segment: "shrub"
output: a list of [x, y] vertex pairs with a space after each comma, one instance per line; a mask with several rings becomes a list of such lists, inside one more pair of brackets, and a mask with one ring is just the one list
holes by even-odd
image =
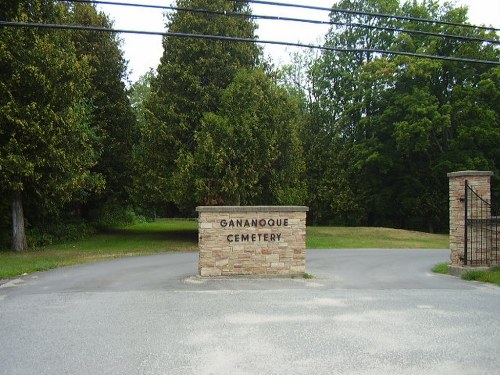
[[106, 229], [126, 225], [145, 223], [147, 219], [143, 216], [137, 215], [131, 207], [124, 207], [115, 202], [110, 202], [91, 212], [90, 216], [93, 224], [100, 229]]
[[96, 229], [88, 223], [81, 222], [79, 223], [54, 223], [47, 225], [32, 227], [27, 229], [27, 239], [30, 247], [35, 248], [59, 243], [77, 241], [85, 238], [96, 232]]

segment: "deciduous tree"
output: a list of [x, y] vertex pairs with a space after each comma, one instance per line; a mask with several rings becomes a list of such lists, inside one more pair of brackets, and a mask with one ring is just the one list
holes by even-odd
[[[311, 67], [314, 97], [311, 104], [312, 122], [306, 129], [306, 150], [311, 201], [318, 207], [318, 219], [372, 225], [379, 225], [442, 230], [447, 227], [447, 188], [446, 173], [465, 168], [485, 168], [498, 170], [498, 159], [491, 142], [498, 140], [498, 107], [482, 95], [485, 89], [494, 91], [494, 69], [487, 65], [423, 59], [419, 58], [385, 56], [370, 53], [340, 54], [327, 52]], [[449, 38], [346, 27], [332, 28], [327, 38], [327, 44], [343, 48], [371, 48], [446, 56], [466, 57], [499, 60], [499, 51], [491, 45]], [[447, 4], [443, 6], [434, 1], [421, 3], [375, 0], [371, 1], [345, 0], [333, 7], [402, 15], [461, 23], [467, 23], [467, 9]], [[496, 39], [497, 35], [483, 30], [408, 21], [392, 21], [372, 16], [356, 17], [355, 21], [364, 25], [395, 26], [400, 28]], [[332, 20], [349, 23], [353, 21], [353, 16], [332, 12]]]

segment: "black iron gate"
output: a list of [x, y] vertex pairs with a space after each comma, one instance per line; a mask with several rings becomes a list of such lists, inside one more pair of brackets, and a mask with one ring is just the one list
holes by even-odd
[[500, 218], [497, 211], [493, 208], [491, 203], [486, 201], [469, 186], [467, 181], [465, 181], [465, 217], [464, 250], [464, 266], [489, 266], [500, 265], [500, 241], [499, 236]]

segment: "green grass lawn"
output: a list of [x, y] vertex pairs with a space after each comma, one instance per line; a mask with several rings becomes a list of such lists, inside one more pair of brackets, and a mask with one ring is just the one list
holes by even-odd
[[[129, 256], [135, 256], [169, 252], [196, 251], [198, 238], [197, 229], [197, 222], [193, 220], [160, 219], [152, 223], [138, 224], [104, 232], [76, 242], [49, 246], [19, 254], [8, 251], [0, 251], [0, 279], [13, 277], [26, 273], [48, 270], [59, 267]], [[307, 248], [448, 248], [448, 236], [383, 228], [349, 228], [327, 227], [308, 227]]]
[[385, 228], [358, 227], [308, 227], [307, 232], [307, 248], [385, 248], [389, 249], [393, 248], [410, 249], [418, 248], [439, 249], [445, 249], [449, 248], [449, 240], [448, 235], [427, 233]]
[[122, 257], [145, 255], [160, 253], [188, 251], [197, 251], [197, 221], [160, 219], [152, 223], [139, 224], [107, 231], [90, 237], [90, 238], [72, 243], [53, 245], [19, 254], [8, 251], [0, 251], [0, 279], [13, 277], [21, 274], [47, 270], [60, 267]]

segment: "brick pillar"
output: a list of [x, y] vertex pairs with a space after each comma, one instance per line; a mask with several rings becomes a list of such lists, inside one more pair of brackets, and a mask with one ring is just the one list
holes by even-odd
[[450, 259], [452, 267], [459, 267], [463, 266], [465, 231], [465, 181], [484, 199], [489, 202], [491, 201], [491, 189], [490, 180], [494, 172], [486, 171], [461, 171], [448, 174], [449, 180], [449, 206], [450, 228], [449, 239], [450, 237]]

